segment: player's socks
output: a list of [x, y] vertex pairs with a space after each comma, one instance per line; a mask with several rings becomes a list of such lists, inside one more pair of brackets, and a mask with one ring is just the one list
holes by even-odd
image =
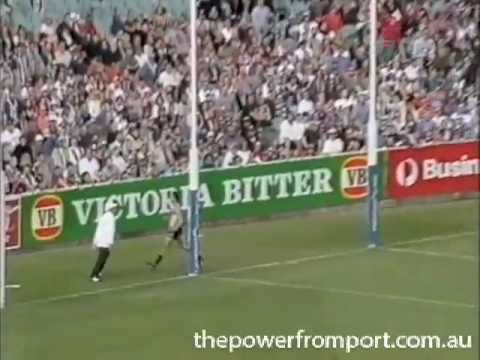
[[163, 257], [164, 256], [160, 254], [157, 258], [154, 265], [156, 266], [162, 261]]
[[152, 270], [155, 270], [158, 265], [162, 260], [163, 259], [163, 255], [158, 255], [158, 256], [155, 261], [155, 262], [151, 263], [153, 262], [147, 262], [146, 264], [152, 268]]

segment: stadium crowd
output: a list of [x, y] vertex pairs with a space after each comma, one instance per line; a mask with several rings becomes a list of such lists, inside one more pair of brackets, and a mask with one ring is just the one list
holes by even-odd
[[[189, 105], [189, 19], [173, 18], [160, 6], [154, 13], [135, 19], [126, 19], [114, 13], [111, 29], [102, 32], [89, 18], [70, 13], [58, 21], [46, 18], [38, 32], [32, 33], [19, 26], [3, 23], [0, 36], [0, 119], [5, 127], [1, 137], [9, 193], [17, 193], [142, 177], [156, 177], [185, 171], [188, 163], [190, 114]], [[269, 1], [255, 0], [199, 1], [198, 38], [198, 58], [199, 144], [202, 168], [233, 166], [364, 149], [368, 108], [368, 0], [319, 0], [294, 2], [298, 11], [293, 15], [282, 9], [274, 9]], [[479, 119], [476, 88], [480, 43], [478, 24], [480, 6], [476, 0], [384, 0], [378, 5], [378, 117], [380, 124], [380, 146], [385, 147], [410, 146], [479, 138]]]

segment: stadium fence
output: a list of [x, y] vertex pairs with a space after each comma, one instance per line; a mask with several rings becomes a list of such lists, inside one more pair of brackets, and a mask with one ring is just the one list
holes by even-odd
[[[344, 153], [333, 156], [292, 160], [240, 167], [201, 171], [201, 191], [204, 208], [204, 218], [207, 223], [244, 221], [306, 211], [365, 203], [368, 193], [367, 158], [365, 153]], [[93, 234], [97, 217], [101, 215], [106, 204], [110, 201], [117, 201], [124, 207], [119, 215], [119, 227], [123, 238], [164, 231], [167, 225], [166, 216], [171, 192], [179, 190], [183, 197], [184, 207], [188, 202], [188, 173], [154, 179], [137, 179], [119, 183], [103, 184], [81, 188], [57, 190], [7, 197], [7, 231], [8, 249], [41, 249], [59, 244], [74, 244], [89, 240]], [[382, 173], [381, 200], [410, 201], [417, 199], [478, 193], [480, 168], [479, 141], [434, 145], [422, 147], [384, 150], [380, 152], [379, 161]]]

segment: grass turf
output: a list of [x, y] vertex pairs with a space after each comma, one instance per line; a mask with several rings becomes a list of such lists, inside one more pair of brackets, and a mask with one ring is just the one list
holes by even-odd
[[[174, 278], [184, 273], [183, 253], [172, 250], [157, 272], [149, 272], [143, 263], [154, 257], [158, 244], [158, 235], [121, 242], [114, 251], [102, 284], [91, 284], [87, 278], [95, 256], [88, 246], [9, 257], [9, 282], [22, 284], [22, 289], [10, 290], [8, 313], [7, 348], [3, 350], [7, 360], [47, 359], [52, 360], [121, 360], [162, 358], [175, 360], [192, 359], [336, 359], [419, 359], [478, 359], [478, 261], [478, 200], [465, 201], [384, 209], [382, 220], [382, 230], [386, 250], [356, 251], [364, 249], [364, 211], [333, 212], [310, 214], [301, 217], [207, 229], [205, 233], [206, 270], [210, 275], [194, 279]], [[388, 331], [392, 336], [405, 334], [474, 335], [474, 350], [395, 350], [355, 351], [348, 355], [342, 350], [240, 350], [230, 355], [226, 350], [196, 350], [193, 346], [193, 333], [202, 329], [213, 335], [295, 334], [298, 329], [306, 329], [309, 334], [332, 335], [377, 335]], [[403, 251], [391, 251], [392, 247]]]

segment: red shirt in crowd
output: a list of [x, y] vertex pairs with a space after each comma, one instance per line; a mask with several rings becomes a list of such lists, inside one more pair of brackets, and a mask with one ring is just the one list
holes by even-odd
[[342, 14], [338, 11], [334, 11], [326, 15], [324, 19], [327, 26], [328, 32], [332, 31], [336, 33], [340, 31], [343, 28], [344, 24], [343, 18]]
[[53, 187], [57, 189], [68, 188], [69, 186], [73, 186], [73, 184], [69, 184], [68, 181], [62, 178], [58, 178], [56, 179], [55, 179]]
[[11, 191], [14, 194], [21, 194], [27, 192], [29, 189], [25, 181], [22, 180], [24, 179], [18, 179], [13, 183]]
[[403, 35], [402, 28], [402, 24], [401, 20], [397, 20], [392, 16], [387, 18], [383, 25], [381, 30], [381, 34], [387, 46], [390, 44], [398, 44], [402, 39]]
[[49, 123], [50, 115], [48, 111], [46, 110], [39, 110], [37, 116], [37, 125], [41, 132], [43, 136], [48, 136], [49, 134]]

